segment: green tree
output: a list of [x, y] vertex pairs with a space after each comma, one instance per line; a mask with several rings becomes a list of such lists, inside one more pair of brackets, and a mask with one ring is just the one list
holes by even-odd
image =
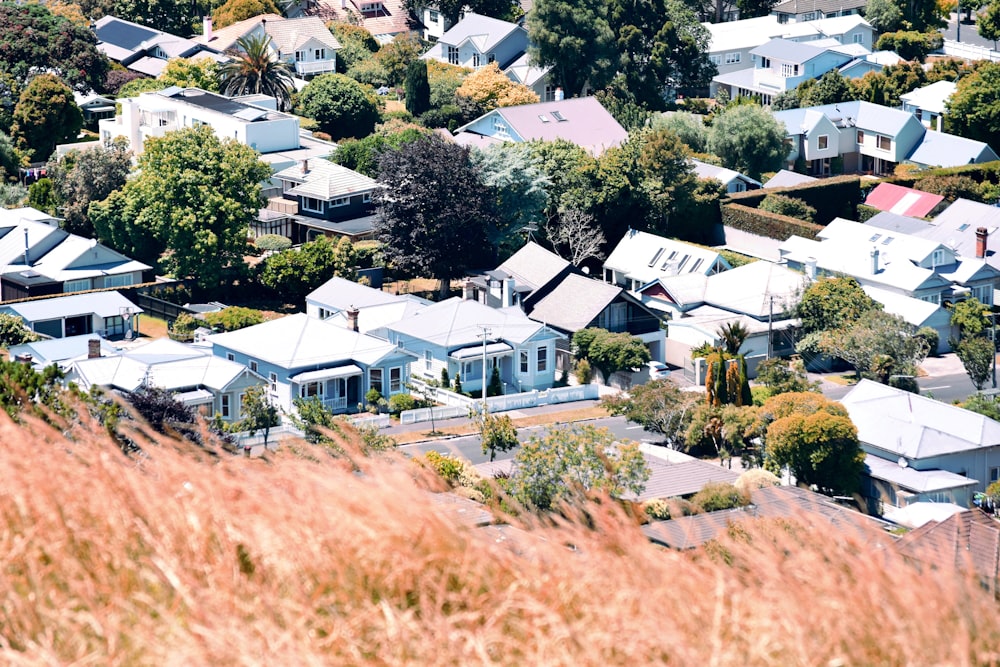
[[83, 116], [76, 104], [71, 90], [57, 76], [47, 73], [34, 76], [21, 94], [13, 114], [12, 136], [31, 161], [45, 160], [51, 155], [57, 144], [75, 140], [83, 124]]
[[308, 399], [298, 398], [293, 400], [294, 410], [289, 416], [290, 421], [303, 432], [307, 442], [322, 445], [332, 455], [338, 457], [349, 457], [356, 452], [365, 455], [386, 451], [395, 447], [397, 443], [393, 438], [383, 435], [375, 428], [356, 428], [343, 418], [333, 414], [317, 396]]
[[962, 79], [958, 82], [956, 91], [947, 103], [948, 115], [951, 130], [960, 136], [989, 143], [1000, 136], [1000, 63], [983, 63], [976, 72]]
[[853, 366], [859, 378], [863, 376], [874, 379], [884, 384], [889, 384], [892, 375], [915, 377], [919, 365], [928, 353], [927, 343], [923, 338], [916, 336], [916, 329], [900, 317], [878, 310], [867, 310], [856, 320], [838, 329], [828, 330], [823, 334], [821, 347], [826, 353], [844, 360]]
[[490, 264], [495, 251], [488, 242], [489, 230], [497, 225], [493, 196], [484, 196], [486, 189], [471, 161], [468, 150], [434, 135], [423, 140], [404, 144], [397, 150], [384, 153], [380, 161], [379, 182], [384, 186], [376, 191], [373, 198], [378, 208], [374, 231], [383, 245], [387, 262], [398, 270], [440, 279], [440, 294], [446, 295], [452, 278], [461, 276], [468, 268]]
[[250, 436], [254, 436], [257, 432], [262, 431], [264, 436], [264, 445], [267, 445], [270, 429], [279, 423], [279, 410], [271, 401], [264, 385], [254, 385], [246, 390], [242, 396], [241, 403], [241, 411], [243, 418], [238, 424], [237, 429], [249, 432]]
[[273, 0], [227, 0], [212, 11], [212, 21], [214, 29], [221, 29], [243, 20], [267, 14], [281, 15], [281, 12]]
[[132, 168], [131, 153], [126, 142], [122, 140], [115, 140], [103, 146], [80, 151], [73, 151], [48, 163], [47, 172], [52, 181], [61, 215], [64, 219], [63, 226], [67, 231], [89, 238], [94, 236], [94, 229], [88, 213], [90, 202], [105, 200], [111, 193], [123, 187]]
[[403, 86], [407, 70], [411, 62], [418, 60], [426, 49], [420, 37], [414, 32], [397, 34], [390, 43], [383, 45], [375, 55], [375, 59], [381, 67], [385, 70], [387, 77], [386, 83], [391, 86]]
[[799, 219], [809, 222], [813, 222], [817, 210], [800, 199], [783, 195], [775, 194], [769, 194], [759, 203], [758, 208], [762, 210]]
[[483, 455], [489, 453], [490, 462], [494, 462], [497, 452], [505, 453], [515, 448], [519, 445], [517, 430], [508, 415], [496, 416], [485, 410], [477, 418], [477, 425], [481, 441]]
[[406, 109], [414, 116], [418, 116], [430, 108], [430, 89], [426, 62], [418, 59], [408, 65], [405, 83], [405, 99]]
[[237, 54], [219, 68], [219, 75], [222, 92], [228, 95], [262, 94], [274, 97], [277, 101], [279, 110], [284, 110], [290, 106], [291, 94], [294, 89], [292, 72], [288, 64], [280, 60], [273, 51], [270, 36], [265, 34], [252, 34], [238, 39], [236, 46]]
[[230, 306], [216, 312], [203, 314], [204, 321], [215, 330], [232, 331], [260, 324], [264, 321], [264, 315], [262, 311], [240, 306]]
[[684, 112], [669, 112], [655, 117], [652, 121], [651, 125], [654, 130], [667, 130], [673, 132], [693, 153], [704, 153], [707, 148], [707, 141], [708, 131], [704, 124], [702, 116], [696, 114]]
[[[798, 96], [801, 107], [808, 107], [839, 103], [856, 99], [856, 92], [852, 85], [850, 80], [843, 76], [837, 68], [825, 73], [811, 86], [804, 92], [800, 92]], [[798, 87], [802, 89], [803, 83]]]
[[516, 453], [511, 482], [514, 497], [525, 506], [541, 511], [552, 509], [559, 501], [566, 501], [593, 490], [599, 490], [617, 497], [627, 492], [639, 495], [651, 473], [636, 443], [617, 444], [609, 430], [587, 426], [549, 430], [542, 436], [534, 436]]
[[963, 408], [995, 420], [1000, 421], [1000, 401], [994, 396], [989, 396], [981, 394], [971, 394], [961, 406]]
[[750, 493], [741, 490], [732, 484], [721, 482], [710, 482], [691, 498], [691, 504], [705, 512], [711, 512], [738, 508], [751, 504]]
[[819, 382], [810, 382], [802, 361], [791, 362], [785, 359], [774, 357], [763, 362], [758, 366], [756, 381], [768, 390], [768, 397], [784, 393], [819, 392]]
[[554, 141], [535, 141], [526, 143], [536, 164], [548, 180], [545, 214], [549, 222], [557, 218], [561, 210], [571, 210], [583, 212], [593, 212], [594, 192], [598, 186], [597, 179], [598, 161], [584, 149], [568, 141], [562, 139]]
[[738, 355], [743, 344], [750, 333], [748, 329], [739, 320], [721, 325], [717, 330], [716, 335], [721, 342], [723, 347], [727, 353], [734, 356]]
[[803, 330], [807, 333], [842, 328], [857, 320], [866, 312], [873, 309], [881, 309], [881, 306], [865, 293], [857, 281], [850, 277], [830, 277], [820, 279], [812, 283], [805, 291], [797, 307], [796, 312], [802, 323]]
[[588, 328], [576, 332], [573, 337], [573, 343], [577, 351], [576, 356], [587, 361], [602, 374], [605, 382], [609, 382], [612, 375], [617, 372], [640, 367], [650, 360], [649, 350], [640, 339], [627, 333], [614, 333], [600, 328]]
[[715, 118], [709, 132], [708, 143], [710, 151], [721, 158], [725, 167], [739, 171], [752, 178], [759, 180], [762, 173], [778, 171], [788, 153], [784, 143], [785, 135], [784, 127], [768, 112], [759, 106], [745, 104], [730, 108]]
[[939, 32], [923, 32], [911, 30], [902, 30], [892, 33], [885, 33], [881, 35], [875, 45], [877, 50], [895, 51], [901, 57], [906, 60], [913, 60], [923, 63], [929, 53], [941, 48], [944, 39]]
[[707, 403], [700, 403], [693, 409], [685, 437], [688, 450], [708, 450], [731, 468], [733, 457], [747, 458], [746, 453], [754, 448], [753, 441], [757, 434], [754, 428], [757, 421], [756, 408], [749, 406], [725, 405], [718, 406]]
[[177, 277], [194, 277], [201, 289], [218, 289], [226, 276], [243, 274], [249, 224], [256, 217], [261, 203], [260, 183], [270, 177], [270, 168], [260, 160], [253, 149], [232, 139], [220, 140], [210, 128], [205, 126], [172, 132], [161, 138], [148, 138], [138, 164], [138, 175], [103, 201], [90, 204], [89, 213], [100, 240], [140, 261], [159, 262], [162, 268]]
[[372, 34], [363, 27], [341, 22], [330, 22], [327, 26], [341, 45], [341, 49], [337, 51], [337, 72], [346, 73], [355, 63], [372, 58], [379, 48], [379, 44]]
[[992, 0], [987, 5], [985, 10], [978, 15], [976, 22], [977, 30], [980, 37], [994, 42], [994, 51], [997, 47], [997, 42], [1000, 37], [1000, 0]]
[[524, 143], [502, 143], [471, 152], [470, 158], [482, 181], [496, 197], [497, 225], [490, 230], [490, 243], [498, 248], [500, 257], [507, 258], [523, 245], [525, 227], [543, 221], [549, 182], [528, 145]]
[[990, 378], [995, 360], [995, 349], [993, 341], [983, 337], [972, 337], [961, 340], [955, 348], [956, 353], [977, 391], [981, 391]]
[[313, 79], [300, 93], [299, 106], [299, 113], [317, 121], [320, 130], [327, 133], [335, 140], [351, 137], [364, 137], [372, 132], [380, 118], [380, 101], [374, 91], [369, 86], [365, 86], [344, 75], [334, 74], [323, 74]]
[[11, 208], [22, 206], [29, 197], [29, 191], [18, 183], [6, 182], [0, 182], [0, 207]]
[[136, 97], [145, 92], [153, 92], [163, 90], [168, 87], [167, 83], [158, 79], [140, 78], [128, 82], [121, 86], [118, 92], [118, 98]]
[[602, 404], [612, 415], [625, 417], [630, 421], [640, 425], [647, 431], [661, 435], [666, 445], [672, 449], [679, 450], [685, 449], [686, 443], [685, 434], [694, 408], [700, 401], [690, 392], [683, 392], [672, 382], [665, 380], [656, 380], [631, 388], [628, 394], [616, 394], [602, 398]]
[[427, 70], [430, 93], [430, 104], [432, 108], [439, 108], [446, 105], [453, 105], [455, 101], [455, 93], [467, 76], [471, 73], [470, 69], [434, 60], [429, 60], [425, 62]]
[[771, 12], [772, 7], [776, 4], [776, 0], [736, 0], [736, 4], [739, 11], [740, 19], [745, 19], [766, 16]]
[[958, 326], [962, 338], [978, 336], [984, 332], [991, 324], [988, 316], [989, 310], [982, 302], [975, 298], [970, 298], [953, 304], [950, 325]]
[[322, 236], [297, 248], [285, 250], [267, 257], [261, 265], [260, 279], [262, 284], [290, 303], [301, 304], [308, 294], [333, 277], [339, 277], [354, 281], [356, 274], [356, 252], [350, 240], [344, 237], [337, 240]]
[[157, 78], [161, 82], [169, 86], [175, 86], [183, 88], [193, 87], [213, 92], [219, 92], [219, 67], [218, 62], [207, 56], [188, 58], [173, 58], [168, 60], [166, 66]]
[[4, 132], [0, 132], [0, 182], [15, 179], [19, 176], [20, 159], [17, 150], [11, 137]]
[[884, 33], [897, 31], [902, 27], [903, 15], [902, 10], [895, 0], [868, 0], [864, 10], [864, 17], [875, 29], [879, 33]]
[[565, 0], [538, 0], [527, 18], [531, 57], [538, 65], [552, 67], [555, 83], [562, 87], [567, 97], [579, 96], [586, 84], [595, 89], [602, 88], [609, 83], [618, 66], [619, 55], [616, 50], [616, 37], [608, 21], [608, 4], [599, 0], [582, 0], [576, 3]]
[[36, 333], [27, 327], [22, 319], [15, 315], [4, 313], [0, 313], [0, 347], [6, 349], [15, 345], [20, 345], [25, 343], [38, 341], [40, 338]]
[[387, 124], [376, 126], [376, 132], [361, 139], [346, 139], [338, 143], [337, 149], [330, 157], [331, 161], [373, 178], [378, 176], [378, 166], [381, 155], [386, 151], [399, 149], [404, 144], [420, 140], [430, 135], [428, 130], [411, 125], [400, 131], [390, 131]]

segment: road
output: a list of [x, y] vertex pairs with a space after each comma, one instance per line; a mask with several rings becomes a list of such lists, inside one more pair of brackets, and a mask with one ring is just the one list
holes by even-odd
[[[976, 392], [975, 387], [965, 372], [961, 373], [938, 375], [931, 377], [920, 377], [917, 381], [921, 394], [949, 404], [955, 401], [963, 401], [970, 395]], [[823, 388], [823, 394], [833, 400], [840, 400], [851, 390], [852, 386], [840, 385], [833, 385], [827, 382]]]
[[[963, 22], [961, 28], [960, 43], [971, 44], [987, 47], [991, 49], [995, 48], [994, 42], [980, 37], [974, 22], [969, 23]], [[957, 28], [956, 14], [952, 12], [947, 28], [941, 31], [945, 38], [949, 40], [956, 40]], [[975, 16], [975, 10], [972, 15]]]

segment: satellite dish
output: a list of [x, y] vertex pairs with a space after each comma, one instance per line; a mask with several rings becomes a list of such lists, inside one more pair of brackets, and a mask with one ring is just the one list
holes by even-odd
[[900, 468], [906, 468], [908, 467], [908, 463], [905, 457], [900, 457], [897, 462]]
[[590, 268], [585, 266], [581, 269], [584, 274], [586, 275], [590, 275]]

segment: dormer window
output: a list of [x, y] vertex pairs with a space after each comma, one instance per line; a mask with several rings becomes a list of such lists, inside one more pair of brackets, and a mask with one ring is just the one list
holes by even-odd
[[946, 252], [942, 249], [935, 249], [932, 255], [932, 267], [942, 266], [946, 264]]

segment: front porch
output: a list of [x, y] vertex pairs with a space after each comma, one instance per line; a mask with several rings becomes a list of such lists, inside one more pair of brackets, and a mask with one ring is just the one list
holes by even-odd
[[485, 347], [481, 345], [470, 346], [453, 351], [449, 356], [449, 373], [460, 375], [463, 390], [472, 393], [481, 392], [484, 385], [484, 353], [485, 355], [485, 383], [488, 384], [494, 368], [498, 369], [501, 381], [506, 387], [517, 387], [516, 381], [513, 370], [513, 349], [509, 344], [502, 342], [488, 343]]
[[355, 365], [304, 372], [290, 378], [293, 383], [293, 396], [305, 400], [317, 399], [323, 406], [334, 413], [343, 413], [353, 411], [363, 402], [362, 379], [364, 373], [362, 369]]

